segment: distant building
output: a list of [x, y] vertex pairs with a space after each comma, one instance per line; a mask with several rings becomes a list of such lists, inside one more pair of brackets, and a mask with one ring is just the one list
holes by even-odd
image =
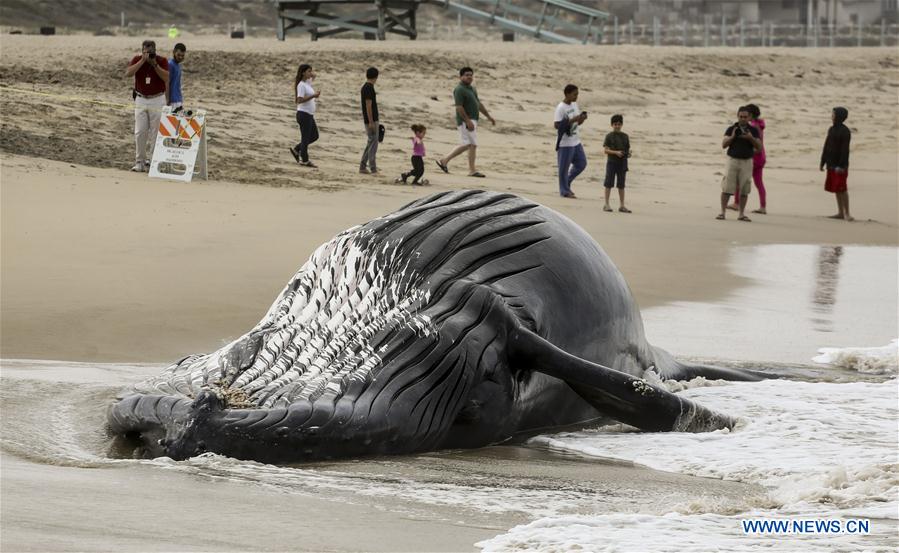
[[899, 21], [899, 0], [604, 0], [595, 3], [599, 9], [608, 11], [623, 21], [633, 20], [639, 24], [651, 24], [655, 16], [662, 22], [703, 21], [706, 14], [717, 20], [724, 16], [731, 21], [741, 19], [748, 23], [807, 24], [809, 20], [824, 24], [867, 24], [878, 23], [882, 20], [892, 23]]

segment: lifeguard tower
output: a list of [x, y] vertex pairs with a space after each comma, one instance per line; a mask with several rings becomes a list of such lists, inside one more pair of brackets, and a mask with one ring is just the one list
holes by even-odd
[[602, 23], [611, 16], [607, 13], [587, 7], [568, 0], [302, 0], [298, 1], [275, 1], [278, 15], [277, 35], [279, 40], [284, 40], [289, 29], [301, 28], [309, 32], [313, 40], [349, 31], [361, 32], [370, 37], [384, 40], [388, 32], [414, 39], [418, 37], [416, 25], [416, 12], [422, 4], [432, 4], [469, 18], [487, 22], [500, 28], [548, 42], [573, 43], [599, 42], [602, 37]]

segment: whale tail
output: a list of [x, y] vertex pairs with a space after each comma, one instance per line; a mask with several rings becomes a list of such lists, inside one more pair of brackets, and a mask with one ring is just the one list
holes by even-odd
[[650, 345], [653, 356], [653, 364], [654, 370], [662, 380], [689, 380], [699, 377], [703, 377], [710, 380], [745, 381], [759, 381], [775, 377], [774, 375], [746, 369], [740, 369], [698, 364], [687, 364], [679, 361], [664, 349]]
[[601, 412], [619, 421], [647, 431], [702, 432], [734, 427], [737, 421], [734, 417], [716, 412], [644, 380], [623, 372], [591, 362], [566, 352], [524, 327], [518, 326], [510, 335], [509, 343], [511, 355], [533, 369], [563, 380], [583, 398]]

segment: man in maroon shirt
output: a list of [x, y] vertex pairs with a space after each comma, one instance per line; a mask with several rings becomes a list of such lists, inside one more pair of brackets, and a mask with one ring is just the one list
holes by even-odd
[[166, 105], [165, 93], [168, 85], [168, 61], [165, 57], [157, 55], [155, 41], [146, 39], [142, 44], [142, 52], [131, 59], [125, 73], [125, 78], [134, 76], [135, 125], [134, 130], [136, 145], [136, 162], [131, 171], [141, 172], [149, 170], [149, 160], [151, 159], [157, 136], [162, 107]]

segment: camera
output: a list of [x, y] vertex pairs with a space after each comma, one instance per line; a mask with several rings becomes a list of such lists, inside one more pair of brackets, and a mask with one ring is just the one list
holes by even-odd
[[148, 58], [151, 59], [155, 59], [156, 55], [156, 54], [155, 50], [152, 50], [148, 52]]
[[743, 130], [739, 124], [735, 124], [734, 126], [734, 130], [733, 134], [735, 137], [743, 134]]

